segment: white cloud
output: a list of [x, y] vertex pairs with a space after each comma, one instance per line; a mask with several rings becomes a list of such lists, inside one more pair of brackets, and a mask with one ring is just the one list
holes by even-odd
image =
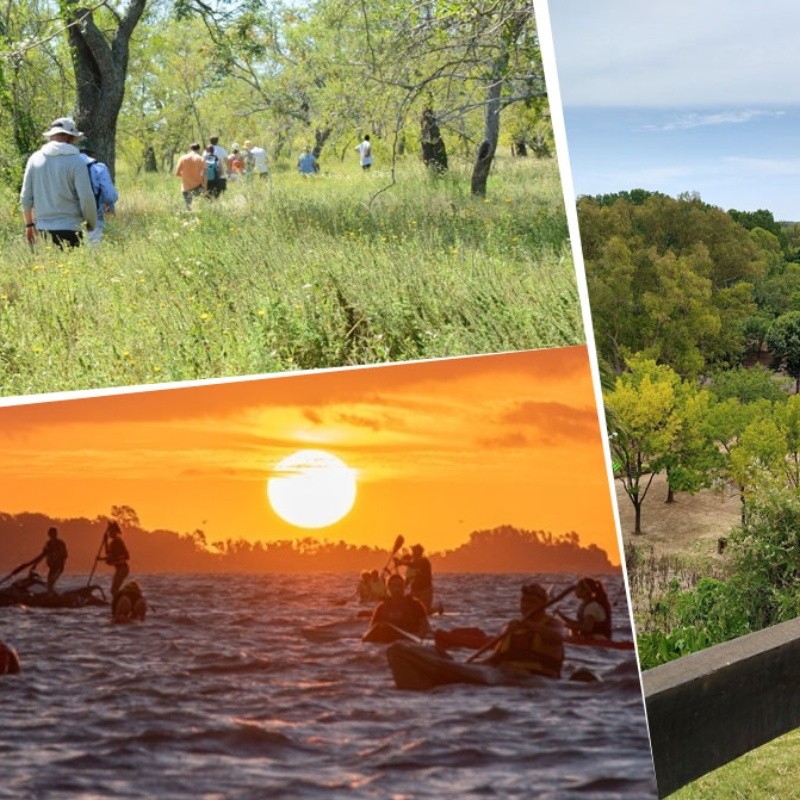
[[562, 97], [565, 105], [684, 107], [718, 105], [760, 105], [800, 103], [800, 83], [789, 77], [797, 74], [800, 55], [795, 35], [800, 26], [800, 5], [794, 0], [762, 0], [758, 4], [715, 0], [672, 0], [668, 3], [649, 3], [638, 0], [548, 0]]
[[746, 123], [766, 117], [780, 117], [786, 114], [782, 111], [775, 111], [751, 109], [749, 110], [705, 113], [693, 113], [683, 114], [670, 121], [664, 123], [643, 125], [640, 130], [647, 131], [660, 131], [664, 132], [688, 130], [693, 128]]
[[758, 175], [769, 176], [777, 176], [800, 175], [800, 159], [770, 159], [746, 157], [729, 157], [722, 160], [727, 164], [729, 164], [738, 171], [744, 170]]

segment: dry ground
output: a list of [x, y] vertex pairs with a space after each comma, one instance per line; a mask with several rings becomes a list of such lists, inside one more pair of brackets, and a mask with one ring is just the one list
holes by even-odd
[[655, 557], [666, 555], [717, 557], [717, 541], [720, 536], [726, 536], [732, 527], [738, 523], [740, 516], [740, 502], [738, 496], [729, 491], [704, 490], [693, 495], [678, 492], [674, 503], [666, 504], [667, 490], [664, 474], [655, 477], [643, 503], [641, 519], [642, 535], [633, 535], [634, 519], [633, 507], [620, 482], [615, 481], [623, 540], [639, 547], [652, 547]]

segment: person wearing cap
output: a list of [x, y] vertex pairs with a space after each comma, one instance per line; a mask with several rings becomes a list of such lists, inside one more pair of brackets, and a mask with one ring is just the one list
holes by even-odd
[[121, 538], [121, 529], [118, 523], [112, 520], [108, 524], [104, 541], [104, 553], [98, 556], [97, 561], [101, 560], [116, 569], [112, 580], [111, 591], [112, 601], [121, 589], [123, 582], [129, 573], [129, 553], [125, 544]]
[[400, 566], [406, 566], [405, 578], [411, 594], [421, 602], [429, 615], [432, 611], [433, 605], [433, 596], [432, 569], [430, 561], [424, 554], [424, 547], [420, 544], [415, 544], [411, 549], [411, 555], [403, 558], [395, 559], [395, 565]]
[[191, 210], [194, 197], [205, 192], [207, 181], [206, 163], [200, 152], [200, 144], [195, 142], [190, 145], [189, 151], [180, 158], [176, 167], [175, 175], [181, 179], [183, 197], [187, 211]]
[[612, 630], [611, 607], [605, 589], [600, 581], [585, 576], [577, 583], [575, 590], [575, 594], [581, 602], [575, 618], [570, 618], [558, 611], [558, 615], [570, 631], [573, 637], [612, 639]]
[[484, 662], [496, 666], [501, 666], [553, 678], [560, 678], [564, 655], [564, 643], [561, 626], [557, 620], [545, 612], [548, 598], [546, 590], [538, 582], [522, 586], [520, 604], [521, 618], [509, 621], [491, 656]]
[[113, 214], [115, 209], [115, 205], [119, 198], [118, 193], [106, 164], [98, 160], [95, 156], [95, 151], [88, 139], [82, 138], [79, 144], [80, 154], [86, 165], [89, 173], [93, 191], [96, 200], [97, 214], [97, 223], [94, 230], [90, 231], [87, 238], [90, 244], [97, 244], [101, 242], [104, 225], [104, 218], [106, 213]]
[[25, 169], [20, 197], [25, 225], [26, 240], [31, 244], [35, 243], [37, 232], [44, 232], [56, 245], [73, 247], [81, 244], [83, 223], [90, 232], [95, 228], [97, 221], [97, 206], [88, 171], [75, 143], [83, 136], [71, 118], [65, 117], [55, 120], [43, 135], [49, 141], [28, 159]]
[[418, 637], [424, 637], [432, 635], [426, 611], [422, 604], [414, 597], [405, 593], [405, 582], [402, 576], [398, 574], [392, 574], [387, 581], [388, 598], [379, 603], [372, 615], [371, 626], [381, 622], [389, 623]]

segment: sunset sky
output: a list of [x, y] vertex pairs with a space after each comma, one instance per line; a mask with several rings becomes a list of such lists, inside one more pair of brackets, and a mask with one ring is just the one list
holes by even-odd
[[[0, 512], [36, 511], [60, 518], [108, 514], [112, 505], [132, 505], [145, 529], [204, 530], [209, 541], [231, 538], [274, 540], [307, 537], [388, 547], [398, 534], [433, 551], [459, 546], [471, 531], [506, 524], [558, 533], [577, 530], [583, 545], [594, 543], [606, 550], [613, 564], [620, 561], [586, 347], [569, 348], [293, 375], [0, 408], [0, 438], [4, 455], [0, 467]], [[280, 519], [268, 503], [266, 485], [278, 462], [297, 451], [311, 448], [324, 451], [344, 461], [355, 472], [357, 489], [354, 508], [337, 524], [314, 529], [297, 528]]]

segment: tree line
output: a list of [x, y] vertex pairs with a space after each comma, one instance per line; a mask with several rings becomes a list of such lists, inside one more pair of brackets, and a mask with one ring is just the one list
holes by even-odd
[[[135, 512], [128, 506], [113, 506], [111, 515], [94, 518], [56, 519], [41, 513], [0, 514], [0, 569], [9, 570], [34, 556], [42, 548], [49, 526], [57, 527], [69, 550], [67, 572], [89, 572], [109, 519], [116, 519], [121, 525], [131, 557], [131, 569], [139, 572], [244, 572], [248, 573], [353, 572], [382, 567], [392, 542], [370, 546], [320, 540], [312, 537], [266, 542], [232, 538], [209, 542], [204, 531], [180, 532], [162, 529], [148, 530], [142, 528]], [[615, 570], [604, 551], [595, 545], [581, 546], [578, 533], [553, 534], [545, 531], [531, 531], [504, 524], [494, 529], [473, 532], [466, 543], [454, 549], [428, 553], [434, 569], [441, 572], [548, 572], [607, 573]], [[424, 545], [424, 534], [418, 540]]]
[[758, 482], [770, 478], [794, 490], [800, 485], [797, 422], [800, 400], [796, 394], [800, 377], [800, 225], [777, 222], [769, 211], [723, 211], [690, 194], [672, 198], [659, 193], [637, 190], [581, 199], [577, 202], [596, 343], [605, 375], [604, 393], [615, 475], [622, 483], [635, 511], [635, 533], [642, 533], [641, 508], [656, 472], [666, 473], [670, 502], [676, 493], [725, 484], [741, 497], [743, 521]]
[[459, 0], [442, 4], [413, 0], [354, 4], [343, 0], [318, 0], [302, 5], [251, 0], [207, 3], [200, 0], [109, 0], [99, 3], [70, 0], [6, 0], [0, 21], [0, 129], [13, 146], [0, 156], [0, 171], [16, 179], [27, 155], [39, 146], [42, 124], [70, 110], [113, 175], [119, 150], [130, 164], [149, 169], [168, 168], [192, 140], [204, 141], [218, 132], [227, 143], [248, 138], [268, 145], [273, 159], [297, 145], [310, 144], [316, 157], [343, 158], [363, 133], [372, 133], [387, 164], [413, 149], [436, 175], [448, 170], [448, 147], [472, 157], [471, 193], [483, 196], [501, 135], [501, 118], [514, 153], [550, 155], [552, 135], [532, 0]]

